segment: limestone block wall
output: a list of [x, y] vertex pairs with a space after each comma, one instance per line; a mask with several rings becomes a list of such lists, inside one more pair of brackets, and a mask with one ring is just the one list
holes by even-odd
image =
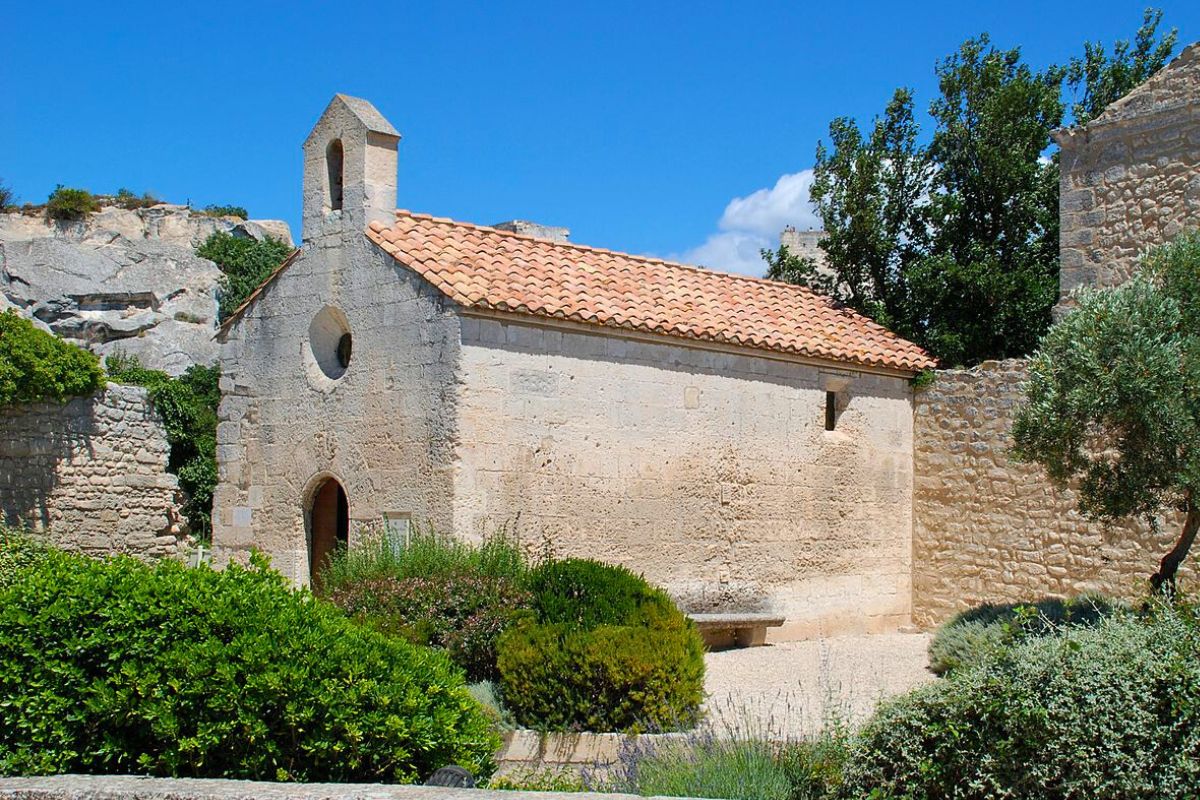
[[1015, 462], [1009, 455], [1011, 426], [1026, 374], [1025, 360], [988, 361], [973, 369], [940, 371], [934, 384], [914, 397], [913, 616], [915, 624], [932, 628], [960, 610], [984, 602], [1018, 602], [1096, 591], [1134, 599], [1145, 595], [1149, 576], [1178, 533], [1178, 520], [1164, 520], [1157, 535], [1144, 522], [1108, 526], [1089, 521], [1077, 512], [1073, 492], [1053, 489], [1040, 466]]
[[[506, 525], [534, 545], [546, 537], [559, 555], [592, 557], [624, 564], [663, 585], [691, 606], [755, 606], [783, 612], [789, 623], [771, 634], [780, 638], [847, 631], [892, 630], [909, 622], [912, 420], [909, 385], [904, 378], [819, 367], [730, 352], [486, 318], [463, 317], [456, 468], [454, 488], [454, 528], [462, 535], [481, 536]], [[831, 382], [848, 381], [835, 432], [824, 428], [825, 392]]]
[[[310, 573], [311, 504], [323, 481], [332, 478], [344, 488], [348, 506], [351, 544], [366, 531], [380, 529], [385, 514], [404, 515], [449, 531], [451, 441], [453, 437], [453, 388], [458, 336], [456, 315], [445, 307], [439, 293], [369, 243], [359, 230], [347, 230], [345, 240], [336, 232], [306, 243], [299, 257], [265, 288], [265, 295], [223, 336], [218, 441], [219, 484], [214, 497], [214, 561], [247, 558], [252, 547], [271, 555], [274, 566], [299, 584], [308, 584]], [[324, 328], [317, 318], [343, 325], [352, 338], [352, 355], [344, 373], [334, 379], [324, 373], [342, 330]]]
[[1080, 286], [1110, 286], [1122, 283], [1132, 275], [1141, 251], [1166, 241], [1182, 231], [1200, 226], [1200, 42], [1187, 47], [1170, 65], [1126, 97], [1111, 105], [1099, 118], [1083, 128], [1064, 131], [1057, 136], [1061, 147], [1061, 289], [1064, 294]]
[[179, 509], [183, 499], [175, 476], [165, 471], [170, 448], [160, 419], [152, 408], [144, 388], [110, 384], [98, 394], [64, 403], [41, 403], [0, 408], [0, 506], [5, 524], [35, 528], [60, 547], [92, 554], [125, 553], [145, 557], [178, 557], [190, 548]]

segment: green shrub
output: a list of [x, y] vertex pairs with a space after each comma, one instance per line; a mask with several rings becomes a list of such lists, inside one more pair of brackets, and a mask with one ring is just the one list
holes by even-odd
[[530, 588], [534, 595], [533, 608], [540, 623], [592, 628], [602, 625], [641, 625], [646, 614], [671, 616], [679, 613], [665, 592], [650, 585], [644, 579], [625, 568], [584, 559], [565, 559], [560, 561], [549, 561], [534, 570], [530, 577]]
[[498, 664], [505, 706], [521, 726], [542, 730], [643, 732], [683, 729], [696, 724], [703, 695], [703, 645], [691, 627], [601, 626], [589, 630], [562, 625], [523, 624], [510, 629], [501, 636], [498, 647]]
[[230, 216], [246, 220], [249, 216], [247, 211], [244, 207], [231, 205], [209, 205], [204, 208], [203, 213], [208, 216], [223, 217]]
[[507, 579], [462, 573], [450, 573], [430, 576], [401, 578], [385, 576], [343, 584], [332, 590], [321, 590], [329, 600], [357, 620], [390, 635], [399, 636], [413, 643], [444, 648], [454, 662], [463, 668], [471, 682], [496, 679], [496, 640], [528, 606], [530, 595]]
[[104, 375], [94, 354], [35, 327], [31, 322], [10, 309], [0, 315], [0, 406], [43, 400], [64, 400], [72, 396], [90, 394], [104, 386]]
[[196, 251], [198, 256], [214, 261], [223, 273], [218, 299], [220, 320], [224, 320], [246, 300], [249, 296], [292, 252], [291, 248], [279, 240], [270, 238], [260, 241], [248, 238], [241, 238], [225, 232], [214, 232]]
[[148, 191], [139, 196], [128, 188], [121, 188], [117, 192], [113, 199], [116, 205], [124, 209], [131, 210], [151, 207], [163, 202]]
[[497, 666], [505, 705], [519, 725], [545, 730], [625, 731], [670, 730], [689, 727], [697, 721], [703, 693], [703, 642], [691, 623], [662, 592], [624, 568], [575, 559], [545, 563], [530, 575], [530, 588], [534, 592], [533, 617], [514, 626], [499, 637]]
[[213, 493], [217, 482], [216, 445], [217, 411], [220, 399], [219, 382], [219, 367], [194, 365], [178, 378], [172, 378], [164, 372], [144, 368], [137, 358], [117, 353], [106, 358], [106, 367], [110, 378], [116, 382], [146, 387], [156, 410], [162, 418], [171, 449], [167, 469], [178, 477], [180, 486], [188, 497], [183, 509], [193, 535], [203, 542], [211, 539], [211, 517]]
[[1053, 635], [1068, 627], [1093, 627], [1103, 619], [1118, 614], [1128, 614], [1132, 611], [1125, 603], [1096, 594], [1084, 594], [1067, 600], [1047, 599], [1032, 604], [984, 604], [960, 613], [939, 628], [929, 646], [930, 668], [935, 674], [943, 675], [956, 669], [976, 664], [992, 655], [999, 649], [1028, 638]]
[[1004, 798], [1193, 798], [1200, 779], [1200, 624], [1193, 610], [1162, 607], [1148, 617], [1114, 616], [1089, 627], [1067, 628], [1059, 636], [1035, 637], [999, 652], [972, 669], [961, 670], [882, 706], [863, 730], [848, 759], [846, 773], [847, 796], [917, 800], [954, 797], [962, 800]]
[[51, 219], [60, 220], [78, 220], [99, 209], [99, 204], [95, 197], [88, 191], [84, 189], [63, 187], [60, 183], [49, 197], [46, 207], [46, 212]]
[[100, 562], [55, 551], [40, 564], [20, 570], [0, 596], [0, 774], [13, 775], [71, 772], [308, 781], [414, 781], [451, 762], [486, 775], [499, 739], [445, 656], [363, 629], [305, 591], [293, 591], [258, 558], [249, 569], [233, 565], [220, 572], [164, 560], [152, 567], [124, 557]]
[[0, 211], [4, 211], [10, 207], [14, 206], [16, 198], [14, 192], [0, 180]]
[[49, 551], [45, 545], [25, 532], [0, 524], [0, 592], [9, 585], [21, 570], [43, 559]]

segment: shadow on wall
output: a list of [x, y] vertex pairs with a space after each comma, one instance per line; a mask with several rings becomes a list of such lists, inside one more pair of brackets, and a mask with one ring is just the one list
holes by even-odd
[[[52, 501], [60, 484], [63, 463], [97, 461], [97, 454], [93, 441], [98, 432], [98, 412], [102, 407], [101, 394], [75, 398], [65, 403], [46, 402], [16, 405], [0, 409], [0, 508], [7, 526], [49, 529], [53, 520]], [[77, 476], [99, 486], [103, 478], [84, 470]]]

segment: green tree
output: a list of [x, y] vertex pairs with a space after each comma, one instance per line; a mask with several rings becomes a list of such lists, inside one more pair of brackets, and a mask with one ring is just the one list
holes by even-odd
[[1077, 485], [1080, 510], [1093, 519], [1112, 520], [1141, 515], [1153, 524], [1164, 510], [1177, 510], [1186, 516], [1180, 535], [1151, 578], [1153, 588], [1171, 587], [1200, 529], [1200, 376], [1200, 233], [1191, 233], [1161, 247], [1143, 259], [1141, 273], [1121, 287], [1082, 291], [1076, 295], [1077, 307], [1049, 331], [1031, 362], [1025, 403], [1018, 411], [1013, 427], [1014, 453], [1020, 458], [1041, 464], [1057, 486]]
[[1071, 107], [1074, 125], [1083, 125], [1100, 115], [1108, 105], [1124, 96], [1159, 70], [1167, 63], [1176, 44], [1178, 32], [1175, 28], [1160, 36], [1158, 31], [1163, 11], [1149, 8], [1144, 12], [1143, 23], [1132, 44], [1127, 40], [1119, 40], [1114, 44], [1112, 56], [1107, 55], [1102, 44], [1098, 42], [1085, 42], [1084, 56], [1071, 59], [1067, 72], [1067, 85], [1077, 98]]
[[1019, 49], [997, 49], [986, 35], [970, 40], [936, 66], [940, 92], [929, 109], [935, 128], [928, 146], [923, 146], [910, 91], [898, 90], [883, 113], [865, 132], [851, 118], [835, 118], [829, 129], [829, 146], [818, 144], [812, 198], [828, 237], [821, 245], [832, 275], [826, 276], [784, 251], [763, 250], [769, 277], [805, 285], [828, 294], [920, 344], [947, 365], [973, 364], [982, 360], [1027, 355], [1047, 329], [1058, 293], [1058, 165], [1050, 135], [1065, 119], [1064, 84], [1085, 94], [1072, 108], [1080, 123], [1163, 67], [1175, 43], [1175, 32], [1159, 37], [1160, 12], [1150, 10], [1133, 43], [1117, 41], [1110, 58], [1099, 44], [1089, 44], [1068, 69], [1052, 66], [1038, 72], [1023, 61]]
[[246, 300], [249, 296], [282, 262], [293, 250], [285, 243], [269, 237], [261, 241], [216, 231], [196, 251], [197, 255], [215, 262], [223, 273], [219, 295], [219, 317], [223, 321]]
[[967, 42], [936, 68], [941, 96], [931, 104], [930, 113], [937, 125], [928, 154], [936, 165], [930, 211], [932, 239], [928, 255], [912, 272], [913, 292], [927, 321], [923, 343], [945, 362], [971, 364], [986, 359], [1028, 354], [1047, 327], [1058, 290], [1058, 169], [1056, 160], [1042, 158], [1051, 143], [1051, 132], [1061, 125], [1063, 114], [1061, 95], [1062, 68], [1052, 67], [1038, 73], [1023, 63], [1019, 49], [998, 50], [985, 35]]
[[818, 271], [816, 262], [812, 259], [792, 253], [786, 245], [781, 245], [778, 250], [764, 249], [759, 253], [767, 264], [766, 278], [812, 288], [820, 293], [830, 295], [834, 294], [834, 287], [830, 277]]
[[913, 100], [910, 90], [898, 89], [881, 117], [876, 119], [868, 136], [863, 134], [851, 118], [838, 118], [830, 124], [831, 148], [818, 144], [811, 195], [828, 236], [822, 244], [837, 277], [826, 288], [835, 298], [907, 336], [916, 336], [919, 326], [910, 297], [907, 275], [926, 242], [924, 215], [931, 171], [926, 151], [917, 144], [919, 129], [913, 115]]

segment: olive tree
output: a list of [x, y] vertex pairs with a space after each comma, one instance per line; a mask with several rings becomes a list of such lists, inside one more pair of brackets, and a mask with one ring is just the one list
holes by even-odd
[[1200, 529], [1200, 232], [1184, 235], [1144, 256], [1138, 276], [1116, 288], [1083, 290], [1075, 295], [1076, 308], [1046, 333], [1030, 363], [1025, 403], [1018, 410], [1013, 431], [1016, 457], [1041, 464], [1058, 486], [1075, 485], [1081, 512], [1094, 519], [1148, 518], [1153, 525], [1163, 511], [1178, 510], [1185, 518], [1177, 539], [1151, 578], [1152, 588], [1169, 590]]

